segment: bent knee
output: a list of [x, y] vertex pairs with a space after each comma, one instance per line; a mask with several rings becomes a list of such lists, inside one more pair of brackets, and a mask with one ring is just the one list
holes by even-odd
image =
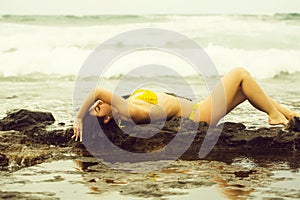
[[249, 76], [250, 74], [245, 68], [241, 67], [235, 67], [232, 71], [235, 75], [240, 77]]

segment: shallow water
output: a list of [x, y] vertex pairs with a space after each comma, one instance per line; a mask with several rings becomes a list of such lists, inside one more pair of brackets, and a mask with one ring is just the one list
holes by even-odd
[[[52, 198], [67, 199], [99, 199], [101, 196], [101, 199], [114, 200], [112, 199], [130, 200], [141, 199], [141, 197], [127, 196], [121, 195], [120, 192], [105, 192], [102, 194], [94, 194], [95, 190], [93, 187], [89, 187], [83, 177], [84, 172], [79, 169], [74, 160], [63, 160], [61, 161], [56, 161], [49, 163], [45, 163], [19, 170], [19, 171], [4, 175], [4, 176], [0, 183], [1, 187], [1, 191], [19, 192], [29, 194], [33, 197], [38, 197], [42, 199]], [[175, 199], [185, 199], [186, 197], [193, 198], [199, 195], [213, 198], [221, 196], [216, 188], [208, 187], [202, 188], [187, 190], [176, 190], [176, 192], [184, 193], [186, 195], [178, 196], [169, 196], [166, 198]]]
[[274, 174], [273, 177], [276, 180], [272, 183], [271, 183], [269, 187], [265, 188], [260, 188], [260, 192], [254, 192], [253, 195], [256, 196], [265, 196], [271, 198], [280, 198], [288, 200], [300, 199], [300, 177], [299, 168], [295, 171], [284, 170], [276, 171], [271, 172]]
[[[1, 192], [18, 192], [25, 197], [45, 199], [105, 199], [109, 200], [116, 199], [124, 200], [147, 199], [200, 199], [257, 199], [261, 199], [265, 197], [269, 197], [288, 199], [298, 199], [300, 194], [299, 186], [300, 182], [300, 176], [299, 169], [289, 170], [287, 165], [283, 163], [273, 163], [267, 168], [258, 167], [256, 163], [246, 158], [241, 158], [230, 164], [214, 161], [177, 161], [160, 171], [145, 174], [141, 173], [132, 173], [117, 171], [112, 171], [102, 166], [99, 166], [90, 170], [86, 168], [82, 170], [77, 160], [64, 160], [41, 164], [27, 168], [11, 173], [2, 172], [0, 184]], [[151, 184], [155, 184], [162, 188], [161, 193], [151, 193], [146, 198], [148, 188]], [[233, 176], [239, 171], [249, 172], [249, 176]], [[170, 186], [164, 187], [166, 183], [174, 186]], [[141, 179], [145, 179], [140, 183]]]
[[83, 197], [90, 199], [98, 199], [90, 193], [89, 187], [84, 184], [82, 180], [82, 176], [81, 172], [76, 169], [73, 161], [67, 160], [65, 161], [57, 161], [49, 163], [45, 163], [34, 166], [24, 169], [18, 171], [8, 175], [1, 181], [1, 185], [2, 191], [16, 191], [20, 192], [29, 193], [34, 197], [37, 196], [41, 198], [41, 199], [50, 197], [64, 199], [80, 199]]

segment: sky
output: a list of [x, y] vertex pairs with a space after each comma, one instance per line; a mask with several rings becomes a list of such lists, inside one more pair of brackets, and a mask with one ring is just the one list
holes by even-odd
[[293, 12], [300, 13], [300, 0], [0, 0], [0, 15], [6, 14], [27, 15], [84, 15], [119, 14], [242, 14], [261, 14], [284, 13], [289, 13]]

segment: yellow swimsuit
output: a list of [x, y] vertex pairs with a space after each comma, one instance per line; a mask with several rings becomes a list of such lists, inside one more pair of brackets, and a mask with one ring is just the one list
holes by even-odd
[[158, 99], [156, 93], [150, 90], [143, 89], [140, 89], [136, 90], [131, 94], [129, 98], [135, 96], [134, 99], [138, 99], [151, 104], [156, 105], [158, 104]]
[[193, 121], [194, 121], [195, 115], [198, 109], [199, 104], [198, 103], [194, 103], [192, 110], [192, 111], [189, 116], [189, 119]]
[[[128, 99], [132, 98], [144, 101], [145, 102], [155, 105], [159, 104], [158, 103], [158, 99], [156, 93], [150, 90], [144, 89], [137, 89], [131, 94], [130, 95]], [[118, 121], [118, 123], [120, 128], [126, 127], [122, 125], [122, 122], [120, 118]]]
[[[137, 89], [131, 94], [129, 98], [135, 96], [134, 99], [138, 99], [151, 104], [156, 105], [158, 104], [158, 99], [156, 93], [150, 90], [144, 89]], [[189, 119], [194, 120], [196, 112], [197, 112], [199, 103], [195, 103], [193, 106], [192, 111], [189, 116]]]

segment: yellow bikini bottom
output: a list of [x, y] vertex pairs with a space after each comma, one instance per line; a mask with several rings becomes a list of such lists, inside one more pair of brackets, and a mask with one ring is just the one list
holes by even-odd
[[189, 119], [193, 121], [194, 121], [195, 115], [198, 109], [199, 103], [194, 103], [191, 114], [189, 115]]

